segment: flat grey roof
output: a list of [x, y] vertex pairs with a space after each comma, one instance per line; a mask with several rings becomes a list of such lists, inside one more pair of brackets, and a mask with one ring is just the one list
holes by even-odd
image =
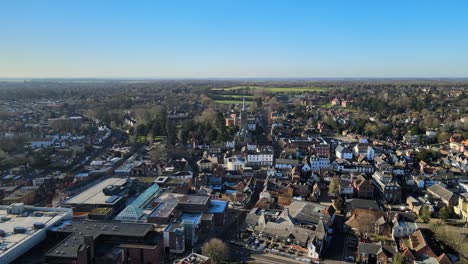
[[134, 223], [124, 223], [112, 221], [67, 221], [62, 223], [60, 226], [51, 228], [52, 231], [64, 233], [71, 233], [68, 237], [53, 248], [45, 256], [54, 257], [72, 258], [76, 257], [79, 246], [83, 244], [85, 236], [93, 236], [94, 240], [100, 235], [136, 237], [144, 237], [152, 228], [152, 224]]
[[112, 197], [103, 193], [103, 189], [108, 186], [111, 185], [121, 186], [128, 182], [126, 178], [109, 178], [102, 181], [86, 190], [71, 198], [64, 202], [64, 205], [88, 204], [112, 204], [118, 201], [120, 199], [116, 199], [113, 203], [106, 203], [106, 200]]

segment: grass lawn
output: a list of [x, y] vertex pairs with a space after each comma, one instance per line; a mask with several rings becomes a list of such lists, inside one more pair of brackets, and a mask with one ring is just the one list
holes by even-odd
[[253, 86], [232, 86], [234, 87], [222, 88], [214, 88], [211, 90], [218, 91], [230, 91], [246, 89], [260, 89], [266, 91], [264, 92], [279, 93], [285, 93], [290, 92], [294, 93], [301, 92], [319, 92], [326, 91], [331, 88], [321, 87], [275, 87]]
[[327, 104], [321, 104], [320, 107], [322, 108], [326, 108], [327, 109], [335, 107], [335, 106], [330, 103], [325, 103]]
[[[241, 104], [244, 102], [241, 100], [215, 100], [214, 102], [218, 104]], [[247, 101], [244, 103], [249, 104], [253, 103], [251, 102], [253, 101]]]

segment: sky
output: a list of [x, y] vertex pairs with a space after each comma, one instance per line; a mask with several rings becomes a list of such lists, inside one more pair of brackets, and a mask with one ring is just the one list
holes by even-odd
[[117, 0], [41, 1], [6, 0], [0, 2], [0, 78], [246, 78], [271, 78], [318, 77], [323, 78], [410, 77], [468, 77], [468, 1], [396, 0], [389, 1], [313, 0], [213, 0], [121, 1]]

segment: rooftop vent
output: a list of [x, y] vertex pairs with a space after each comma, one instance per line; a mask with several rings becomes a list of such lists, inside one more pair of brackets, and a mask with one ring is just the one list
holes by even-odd
[[41, 222], [35, 222], [33, 225], [34, 229], [39, 230], [37, 229], [41, 229], [45, 227], [45, 224]]

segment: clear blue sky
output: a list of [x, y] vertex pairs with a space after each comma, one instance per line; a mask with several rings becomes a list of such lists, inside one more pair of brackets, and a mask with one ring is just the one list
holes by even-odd
[[425, 1], [408, 0], [398, 1], [306, 0], [302, 1], [222, 0], [113, 1], [94, 0], [90, 1], [6, 0], [0, 2], [0, 77], [163, 77], [167, 78], [244, 77], [468, 77], [468, 1]]

